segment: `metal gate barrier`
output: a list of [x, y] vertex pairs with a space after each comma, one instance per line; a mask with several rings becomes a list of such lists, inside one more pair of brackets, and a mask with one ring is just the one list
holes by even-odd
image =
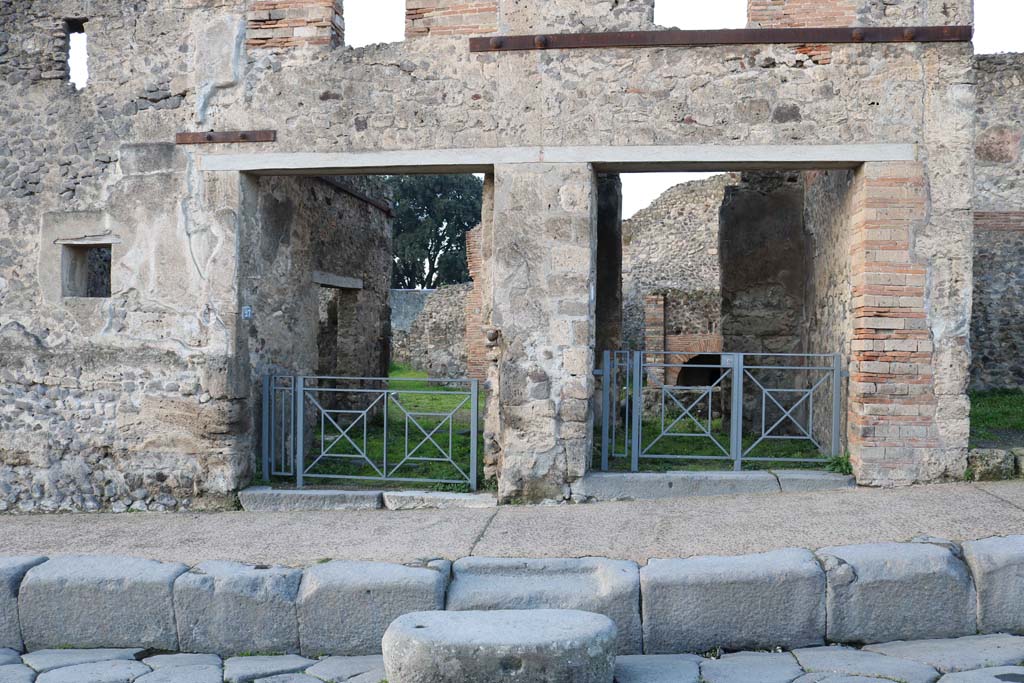
[[465, 485], [474, 492], [477, 488], [479, 421], [479, 381], [464, 379], [379, 378], [267, 375], [263, 382], [262, 469], [264, 481], [276, 477], [293, 477], [300, 488], [309, 480], [360, 480]]
[[741, 470], [744, 462], [825, 463], [841, 454], [842, 398], [842, 359], [840, 354], [782, 354], [649, 352], [621, 350], [603, 352], [601, 368], [596, 374], [601, 378], [600, 419], [600, 468], [607, 472], [617, 461], [628, 461], [630, 471], [639, 472], [643, 460], [731, 461], [735, 471]]

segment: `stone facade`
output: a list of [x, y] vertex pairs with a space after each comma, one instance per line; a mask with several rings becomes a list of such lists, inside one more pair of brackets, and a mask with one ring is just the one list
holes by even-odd
[[973, 359], [971, 370], [971, 385], [973, 389], [1024, 388], [1024, 257], [1024, 155], [1021, 148], [1024, 135], [1024, 106], [1019, 95], [1024, 85], [1024, 54], [978, 56], [977, 61], [978, 95], [978, 123], [975, 219], [974, 299], [971, 336]]
[[[426, 290], [421, 302], [422, 307], [405, 329], [398, 328], [392, 315], [392, 361], [426, 372], [433, 378], [461, 378], [466, 376], [467, 362], [466, 337], [466, 309], [468, 296], [472, 288], [472, 283], [439, 287], [435, 290]], [[419, 295], [419, 290], [404, 290], [398, 296], [406, 296], [413, 292]]]
[[[892, 485], [961, 475], [966, 461], [968, 336], [971, 309], [974, 139], [974, 61], [969, 43], [836, 44], [827, 64], [789, 44], [471, 54], [463, 37], [432, 36], [393, 45], [333, 50], [329, 44], [289, 49], [246, 46], [249, 1], [221, 0], [139, 3], [126, 0], [33, 0], [0, 6], [0, 91], [6, 135], [0, 145], [0, 348], [4, 471], [67, 499], [67, 507], [90, 507], [120, 498], [133, 484], [205, 492], [231, 491], [249, 479], [257, 436], [258, 376], [265, 366], [284, 364], [268, 350], [252, 352], [261, 319], [242, 316], [256, 285], [251, 256], [263, 226], [265, 181], [250, 173], [209, 170], [217, 159], [309, 159], [331, 153], [465, 150], [490, 157], [480, 249], [485, 266], [479, 307], [487, 351], [486, 468], [498, 474], [502, 500], [558, 497], [585, 471], [591, 452], [594, 349], [596, 174], [603, 148], [691, 145], [704, 151], [736, 146], [915, 144], [914, 162], [872, 162], [856, 171], [851, 258], [854, 353], [850, 389], [850, 451], [862, 482]], [[497, 26], [501, 32], [651, 29], [651, 1], [497, 0]], [[108, 239], [111, 249], [111, 298], [63, 297], [59, 291], [61, 240]], [[969, 23], [970, 0], [916, 0], [904, 14], [882, 13], [876, 21], [889, 25]], [[91, 73], [88, 87], [76, 92], [62, 69], [67, 18], [87, 19]], [[273, 143], [173, 146], [175, 132], [276, 129]], [[523, 163], [493, 150], [543, 147], [544, 158]], [[902, 287], [898, 293], [859, 294], [857, 287]]]

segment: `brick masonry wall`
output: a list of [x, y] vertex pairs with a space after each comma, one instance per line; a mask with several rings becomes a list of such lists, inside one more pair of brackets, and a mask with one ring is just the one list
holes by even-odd
[[498, 30], [498, 4], [496, 0], [406, 0], [406, 39], [432, 35], [478, 35], [492, 33]]
[[945, 465], [928, 462], [925, 452], [944, 447], [936, 423], [937, 403], [932, 339], [925, 308], [925, 287], [929, 272], [928, 265], [912, 253], [911, 238], [925, 218], [926, 192], [921, 165], [911, 162], [884, 164], [867, 164], [856, 179], [851, 248], [854, 322], [851, 354], [848, 437], [851, 456], [861, 484], [911, 482], [924, 478], [925, 467]]
[[479, 227], [466, 233], [466, 246], [468, 269], [473, 285], [465, 297], [465, 326], [466, 376], [472, 379], [484, 380], [487, 376], [488, 363], [486, 340], [484, 332], [483, 291], [481, 267], [483, 267], [481, 246], [479, 242], [481, 233]]
[[246, 45], [253, 48], [291, 48], [303, 46], [330, 46], [344, 43], [344, 26], [342, 0], [253, 0], [246, 15], [247, 23]]

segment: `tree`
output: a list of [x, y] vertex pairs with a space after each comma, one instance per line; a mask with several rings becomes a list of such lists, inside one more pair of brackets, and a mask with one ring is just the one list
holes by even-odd
[[483, 183], [479, 177], [468, 174], [458, 175], [416, 175], [390, 176], [388, 180], [394, 205], [392, 287], [401, 289], [432, 288], [469, 281], [465, 234], [480, 223]]

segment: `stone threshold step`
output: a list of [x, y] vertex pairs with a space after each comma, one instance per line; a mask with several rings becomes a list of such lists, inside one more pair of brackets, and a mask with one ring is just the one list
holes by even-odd
[[243, 509], [247, 511], [272, 512], [386, 509], [393, 510], [472, 508], [489, 508], [498, 506], [495, 494], [485, 493], [470, 494], [430, 491], [331, 490], [321, 489], [278, 489], [267, 486], [253, 486], [239, 492], [239, 499]]
[[684, 471], [657, 473], [620, 473], [590, 472], [572, 486], [572, 497], [578, 502], [590, 502], [624, 500], [669, 499], [697, 496], [803, 492], [855, 488], [856, 482], [853, 476], [813, 470], [779, 470], [734, 472], [730, 471]]

